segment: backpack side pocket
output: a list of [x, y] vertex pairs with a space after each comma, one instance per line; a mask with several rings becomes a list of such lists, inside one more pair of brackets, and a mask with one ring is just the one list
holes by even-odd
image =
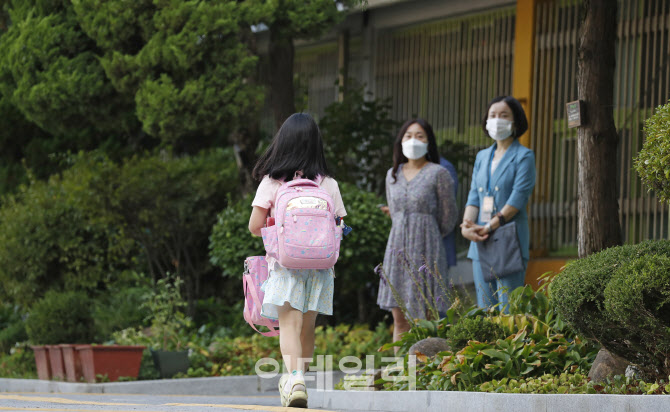
[[261, 232], [262, 238], [267, 255], [276, 259], [278, 258], [278, 246], [277, 225], [261, 228]]

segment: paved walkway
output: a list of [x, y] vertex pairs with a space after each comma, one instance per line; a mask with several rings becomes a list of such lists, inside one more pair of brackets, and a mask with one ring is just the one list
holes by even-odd
[[96, 411], [134, 412], [139, 411], [153, 412], [228, 411], [262, 411], [275, 412], [302, 411], [313, 411], [326, 412], [322, 409], [298, 409], [281, 407], [278, 393], [265, 395], [231, 396], [204, 396], [158, 395], [114, 394], [13, 393], [0, 393], [0, 411], [42, 411], [46, 412], [65, 411], [83, 412]]
[[[0, 379], [0, 411], [73, 411], [77, 412], [100, 411], [233, 411], [248, 410], [278, 412], [300, 411], [296, 409], [279, 407], [280, 403], [276, 386], [276, 379], [262, 379], [256, 376], [203, 378], [89, 384], [17, 379]], [[569, 412], [615, 411], [626, 412], [670, 412], [670, 395], [558, 395], [425, 391], [337, 391], [332, 389], [318, 390], [310, 387], [318, 382], [308, 382], [309, 404], [313, 411], [438, 412]], [[339, 382], [333, 377], [325, 382]]]

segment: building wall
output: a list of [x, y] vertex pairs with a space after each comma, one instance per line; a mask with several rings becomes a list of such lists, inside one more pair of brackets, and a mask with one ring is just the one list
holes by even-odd
[[[354, 13], [334, 32], [311, 44], [298, 44], [296, 71], [307, 80], [307, 109], [319, 117], [330, 100], [335, 101], [338, 95], [335, 83], [342, 63], [338, 58], [343, 32], [348, 38], [348, 75], [367, 85], [374, 97], [391, 99], [394, 118], [399, 121], [416, 115], [426, 118], [433, 126], [444, 150], [447, 142], [467, 144], [471, 155], [491, 143], [481, 130], [480, 122], [488, 101], [497, 95], [512, 94], [516, 23], [535, 27], [533, 43], [532, 66], [532, 94], [529, 103], [531, 129], [524, 139], [537, 155], [538, 182], [529, 207], [532, 235], [531, 246], [539, 256], [550, 254], [576, 254], [577, 223], [576, 129], [567, 129], [564, 103], [576, 99], [577, 44], [580, 0], [548, 0], [518, 1], [519, 8], [535, 5], [535, 22], [516, 22], [517, 2], [488, 0], [454, 1], [415, 0], [411, 1], [371, 2], [369, 10]], [[643, 143], [642, 124], [655, 107], [668, 101], [670, 93], [670, 2], [666, 0], [620, 0], [615, 93], [615, 121], [621, 137], [618, 164], [620, 217], [626, 243], [635, 243], [648, 238], [669, 238], [670, 211], [642, 186], [632, 167], [632, 160]], [[459, 203], [464, 206], [471, 170], [466, 161], [458, 166], [460, 184]]]

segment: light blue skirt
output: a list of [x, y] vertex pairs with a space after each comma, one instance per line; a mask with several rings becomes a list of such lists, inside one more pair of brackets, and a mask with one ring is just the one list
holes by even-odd
[[270, 319], [278, 319], [277, 309], [288, 302], [290, 306], [305, 313], [309, 311], [315, 311], [321, 314], [332, 315], [334, 287], [334, 272], [332, 268], [323, 270], [305, 269], [298, 270], [284, 268], [277, 263], [274, 269], [270, 270], [268, 279], [261, 285], [261, 290], [265, 293], [262, 306], [261, 315]]

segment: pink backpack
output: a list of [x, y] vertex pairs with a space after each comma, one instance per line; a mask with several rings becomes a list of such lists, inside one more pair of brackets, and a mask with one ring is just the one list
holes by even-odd
[[275, 200], [275, 225], [267, 227], [261, 229], [263, 241], [268, 256], [274, 257], [282, 267], [293, 269], [328, 269], [333, 267], [337, 261], [343, 229], [335, 224], [334, 203], [328, 192], [320, 187], [321, 178], [317, 178], [317, 182], [307, 179], [298, 178], [283, 184], [278, 190]]
[[[243, 315], [245, 320], [251, 325], [253, 329], [265, 336], [275, 336], [279, 335], [279, 325], [277, 320], [272, 320], [261, 316], [261, 310], [264, 294], [261, 290], [261, 286], [268, 277], [268, 266], [264, 256], [248, 257], [245, 261], [245, 270], [243, 276], [243, 283], [245, 302]], [[259, 331], [256, 325], [261, 325], [266, 326], [270, 331], [264, 332]]]

